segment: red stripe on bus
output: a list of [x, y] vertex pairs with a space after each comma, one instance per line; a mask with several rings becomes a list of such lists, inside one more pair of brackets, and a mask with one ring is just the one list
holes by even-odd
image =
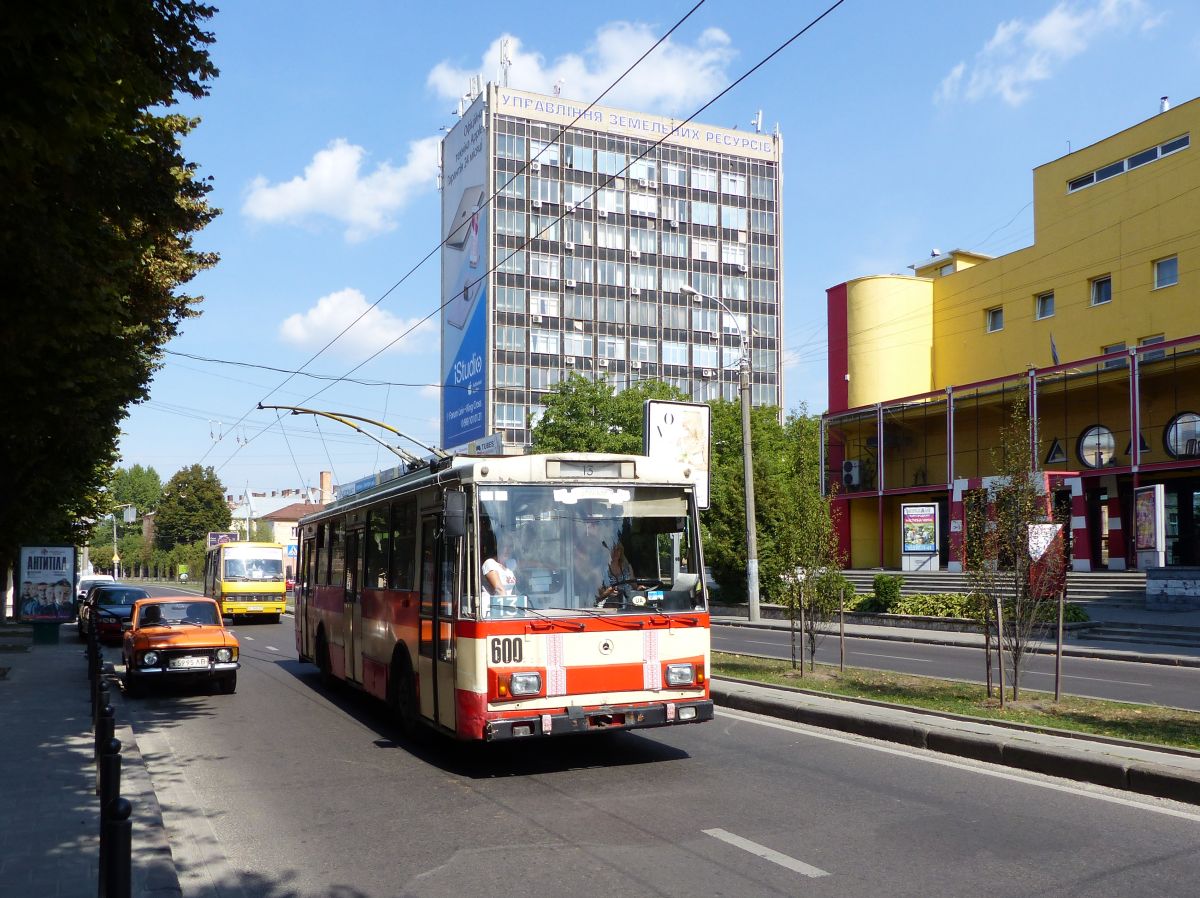
[[588, 617], [545, 620], [533, 618], [474, 621], [476, 620], [457, 621], [456, 630], [458, 637], [480, 639], [496, 635], [515, 635], [584, 632], [613, 632], [691, 627], [709, 628], [709, 614], [697, 612], [678, 616], [641, 615], [625, 614], [615, 618], [597, 617]]
[[489, 717], [487, 710], [487, 698], [483, 694], [466, 690], [456, 689], [456, 732], [461, 739], [480, 740], [484, 738], [486, 722]]

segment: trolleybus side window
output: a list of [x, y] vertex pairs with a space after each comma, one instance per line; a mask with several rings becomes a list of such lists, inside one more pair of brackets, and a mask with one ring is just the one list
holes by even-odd
[[338, 519], [332, 523], [330, 546], [330, 578], [329, 582], [331, 586], [345, 586], [345, 565], [346, 557], [345, 552], [346, 548], [345, 541], [345, 519]]
[[329, 584], [329, 522], [322, 522], [317, 526], [316, 540], [317, 544], [316, 567], [313, 578], [314, 585], [324, 586]]
[[414, 573], [416, 569], [416, 504], [410, 500], [396, 503], [392, 506], [393, 516], [391, 538], [392, 545], [390, 583], [391, 589], [412, 590], [416, 588]]
[[389, 557], [391, 538], [388, 516], [388, 508], [384, 506], [371, 511], [368, 519], [369, 523], [366, 535], [366, 574], [363, 586], [370, 589], [380, 589], [387, 588], [388, 583]]

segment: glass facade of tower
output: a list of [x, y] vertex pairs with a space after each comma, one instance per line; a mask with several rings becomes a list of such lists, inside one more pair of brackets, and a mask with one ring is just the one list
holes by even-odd
[[[544, 407], [547, 392], [573, 372], [592, 381], [604, 377], [618, 392], [641, 380], [663, 380], [697, 400], [737, 399], [742, 332], [750, 333], [753, 404], [781, 406], [781, 189], [779, 161], [700, 148], [588, 128], [582, 121], [553, 142], [563, 125], [495, 110], [485, 138], [489, 179], [496, 194], [488, 221], [490, 260], [487, 427], [510, 443], [525, 444]], [[779, 147], [778, 139], [759, 134], [757, 143]], [[688, 284], [704, 297], [681, 291]]]

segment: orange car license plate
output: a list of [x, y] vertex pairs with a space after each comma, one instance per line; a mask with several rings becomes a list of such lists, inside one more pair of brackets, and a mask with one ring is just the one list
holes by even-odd
[[192, 656], [194, 657], [186, 657], [174, 658], [170, 660], [169, 666], [174, 669], [181, 669], [206, 668], [210, 665], [207, 657]]

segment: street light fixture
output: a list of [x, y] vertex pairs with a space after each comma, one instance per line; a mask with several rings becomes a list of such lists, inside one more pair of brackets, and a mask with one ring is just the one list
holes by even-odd
[[741, 410], [744, 472], [744, 493], [747, 548], [747, 588], [750, 622], [760, 621], [760, 599], [754, 492], [751, 429], [751, 356], [747, 330], [743, 328], [737, 315], [717, 297], [705, 295], [689, 284], [685, 284], [680, 287], [681, 292], [692, 297], [698, 303], [706, 299], [711, 300], [732, 319], [741, 340], [741, 353], [739, 361], [739, 388]]
[[[117, 517], [116, 512], [120, 509], [134, 509], [134, 503], [115, 505], [111, 514], [113, 526], [113, 558], [114, 578], [120, 581], [120, 567], [119, 569], [120, 558], [118, 552], [117, 523]], [[125, 523], [132, 523], [133, 517], [127, 511], [125, 518]]]

